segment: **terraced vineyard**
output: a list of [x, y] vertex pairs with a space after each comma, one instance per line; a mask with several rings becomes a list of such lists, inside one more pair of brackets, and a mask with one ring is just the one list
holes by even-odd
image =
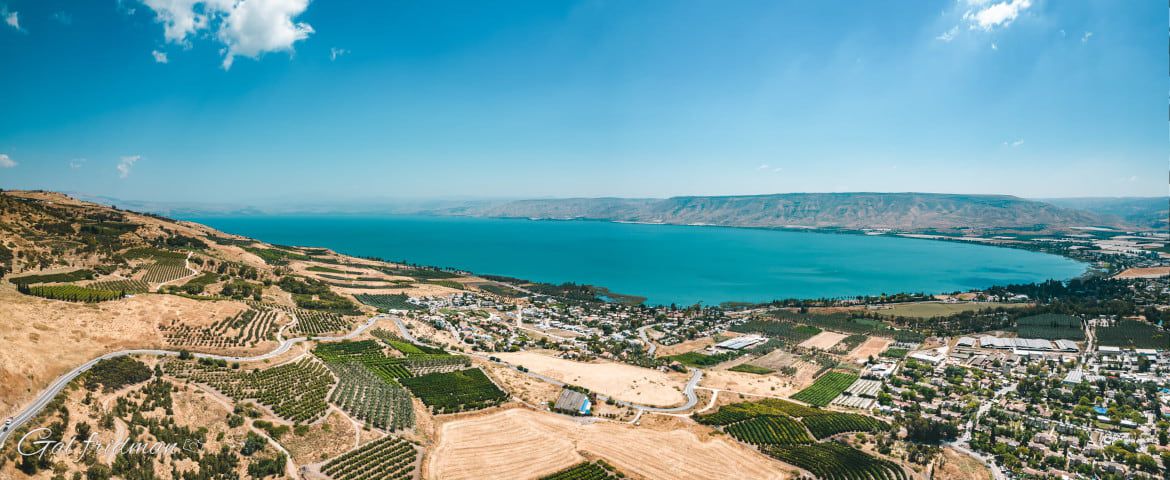
[[625, 477], [620, 477], [613, 471], [611, 466], [598, 462], [584, 462], [546, 476], [540, 478], [540, 480], [615, 480]]
[[29, 285], [20, 282], [17, 286], [18, 291], [24, 294], [48, 299], [90, 303], [120, 299], [123, 295], [121, 291], [102, 290], [68, 284], [64, 285]]
[[786, 416], [804, 418], [820, 415], [827, 415], [833, 413], [824, 410], [808, 407], [798, 404], [778, 399], [765, 399], [755, 402], [742, 402], [723, 406], [713, 414], [694, 416], [695, 420], [703, 424], [715, 426], [724, 426], [759, 416]]
[[416, 377], [405, 378], [398, 380], [434, 412], [439, 413], [452, 413], [489, 407], [503, 402], [509, 395], [501, 390], [478, 367], [447, 373], [434, 373]]
[[812, 440], [801, 423], [787, 416], [760, 416], [730, 425], [726, 429], [727, 433], [739, 440], [754, 445], [794, 445], [811, 443]]
[[310, 356], [294, 363], [290, 363], [263, 370], [251, 370], [245, 372], [228, 367], [225, 362], [206, 361], [169, 361], [164, 363], [165, 372], [176, 377], [207, 385], [237, 401], [252, 399], [268, 407], [279, 417], [297, 423], [306, 423], [314, 421], [324, 415], [327, 409], [326, 396], [335, 381], [327, 368]]
[[144, 293], [149, 291], [149, 284], [140, 280], [108, 280], [93, 282], [86, 287], [101, 290], [125, 292], [130, 294], [139, 293]]
[[388, 436], [366, 444], [329, 461], [321, 468], [321, 472], [336, 480], [404, 480], [414, 478], [414, 472], [419, 452], [411, 443], [394, 436]]
[[400, 430], [412, 427], [414, 423], [412, 401], [408, 392], [398, 384], [380, 377], [356, 361], [332, 362], [327, 365], [341, 380], [329, 400], [356, 418], [379, 429]]
[[834, 480], [904, 480], [908, 478], [904, 470], [895, 463], [874, 457], [846, 445], [834, 442], [806, 445], [796, 445], [770, 446], [762, 448], [763, 452], [780, 460], [807, 470], [819, 479]]
[[835, 398], [848, 388], [852, 383], [858, 379], [858, 375], [849, 373], [837, 372], [829, 372], [819, 378], [810, 386], [791, 396], [791, 398], [797, 400], [816, 406], [826, 406]]
[[803, 418], [802, 422], [817, 439], [823, 439], [840, 433], [851, 432], [877, 432], [887, 430], [889, 425], [875, 418], [863, 415], [844, 413], [835, 413], [828, 415], [823, 415]]
[[163, 325], [159, 327], [167, 343], [174, 346], [217, 348], [250, 347], [264, 341], [276, 340], [277, 322], [280, 314], [274, 310], [258, 311], [250, 308], [235, 315], [216, 322], [209, 326], [199, 328], [181, 324], [177, 325]]

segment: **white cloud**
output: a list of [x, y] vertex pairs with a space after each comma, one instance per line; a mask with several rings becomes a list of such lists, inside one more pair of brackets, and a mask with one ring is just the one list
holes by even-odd
[[6, 7], [0, 8], [0, 12], [3, 16], [6, 24], [17, 30], [22, 30], [19, 19], [19, 13], [15, 11], [8, 11]]
[[1032, 0], [1008, 0], [1001, 2], [993, 3], [986, 1], [968, 2], [969, 5], [975, 8], [966, 12], [962, 17], [970, 23], [972, 29], [979, 28], [985, 31], [990, 31], [997, 27], [1005, 27], [1010, 24], [1025, 10], [1032, 6]]
[[168, 57], [166, 52], [162, 52], [154, 49], [151, 53], [156, 63], [161, 63], [165, 64], [168, 63]]
[[1024, 144], [1025, 143], [1023, 139], [1019, 139], [1012, 141], [1008, 142], [1008, 141], [1003, 142], [1003, 145], [1013, 147], [1018, 147]]
[[308, 7], [309, 0], [142, 0], [145, 4], [155, 12], [157, 21], [164, 25], [164, 37], [167, 42], [188, 46], [189, 37], [203, 31], [214, 32], [217, 40], [225, 46], [221, 51], [224, 55], [223, 68], [229, 69], [237, 56], [256, 58], [265, 53], [275, 51], [293, 51], [293, 43], [307, 38], [315, 31], [308, 23], [292, 21]]
[[84, 158], [78, 158], [69, 161], [69, 165], [70, 169], [78, 169], [82, 167], [88, 160]]
[[998, 47], [996, 43], [991, 43], [991, 44], [990, 48], [993, 50], [998, 50]]
[[330, 60], [333, 61], [342, 56], [349, 54], [351, 52], [347, 49], [334, 47], [330, 49]]
[[1093, 36], [1093, 32], [1085, 32], [1081, 39], [1082, 44], [1083, 43], [1087, 43], [1092, 36]]
[[767, 164], [762, 164], [757, 167], [758, 170], [766, 170], [770, 168], [771, 167]]
[[0, 154], [0, 168], [13, 168], [19, 164], [13, 160], [6, 154]]
[[131, 156], [122, 156], [116, 168], [120, 178], [127, 178], [130, 173], [133, 166], [142, 156], [137, 155]]
[[936, 37], [936, 39], [945, 42], [951, 42], [957, 35], [959, 31], [959, 27], [957, 25]]

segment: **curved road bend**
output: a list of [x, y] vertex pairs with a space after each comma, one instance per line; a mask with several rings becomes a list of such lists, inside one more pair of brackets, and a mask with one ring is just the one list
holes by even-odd
[[[702, 373], [700, 369], [691, 368], [692, 375], [683, 392], [687, 400], [683, 405], [672, 407], [658, 407], [617, 400], [613, 400], [616, 404], [645, 411], [658, 412], [676, 412], [688, 410], [696, 405], [698, 400], [694, 390], [702, 378]], [[475, 352], [463, 352], [466, 354], [478, 357], [482, 359], [505, 365], [532, 378], [560, 387], [565, 387], [565, 382], [534, 372], [518, 370], [517, 366], [501, 360], [491, 360], [488, 355]], [[410, 333], [400, 318], [395, 316], [394, 320], [404, 338], [413, 343], [420, 344]], [[598, 398], [602, 401], [608, 401], [610, 397], [598, 393]]]
[[[70, 382], [102, 360], [133, 355], [177, 356], [180, 351], [153, 349], [134, 349], [107, 353], [91, 360], [79, 366], [59, 377], [37, 396], [29, 406], [12, 418], [12, 424], [4, 431], [0, 433], [0, 447], [4, 444], [11, 432], [17, 430], [20, 426], [33, 418], [61, 392]], [[246, 362], [261, 361], [273, 358], [287, 352], [296, 344], [308, 341], [308, 337], [297, 337], [284, 340], [272, 351], [257, 356], [245, 357], [197, 353], [192, 353], [192, 357], [238, 362]], [[383, 314], [373, 316], [365, 323], [346, 335], [333, 337], [313, 337], [313, 341], [341, 341], [351, 339], [359, 335], [372, 326], [379, 320], [387, 316]]]

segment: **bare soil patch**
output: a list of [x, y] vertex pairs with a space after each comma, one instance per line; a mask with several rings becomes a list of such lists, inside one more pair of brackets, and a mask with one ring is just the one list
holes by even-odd
[[869, 337], [868, 339], [848, 354], [846, 359], [853, 360], [864, 360], [870, 357], [876, 357], [893, 343], [892, 339], [881, 337]]
[[617, 399], [649, 405], [666, 406], [680, 404], [686, 400], [681, 391], [685, 382], [685, 378], [655, 370], [617, 363], [600, 361], [588, 363], [574, 361], [534, 352], [513, 352], [495, 354], [510, 364], [521, 365], [537, 373], [551, 377], [564, 382], [582, 386]]
[[823, 350], [829, 350], [841, 340], [845, 338], [847, 335], [840, 333], [829, 331], [822, 331], [822, 332], [800, 343], [798, 346], [808, 348], [817, 348]]

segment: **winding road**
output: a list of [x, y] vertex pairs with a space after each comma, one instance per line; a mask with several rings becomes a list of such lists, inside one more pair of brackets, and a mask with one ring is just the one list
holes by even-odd
[[[29, 406], [12, 418], [12, 422], [0, 435], [0, 446], [4, 445], [10, 434], [22, 425], [32, 419], [52, 401], [70, 382], [102, 360], [134, 355], [178, 356], [180, 351], [155, 349], [133, 349], [113, 352], [102, 355], [79, 366], [59, 377], [37, 396]], [[190, 354], [196, 358], [204, 358], [234, 362], [250, 362], [267, 360], [284, 354], [297, 344], [308, 341], [309, 337], [297, 337], [283, 340], [274, 350], [256, 356], [246, 357], [196, 353]], [[371, 327], [379, 320], [388, 316], [384, 314], [379, 314], [372, 317], [362, 325], [345, 335], [333, 337], [313, 337], [314, 341], [328, 342], [348, 340], [356, 337]]]

